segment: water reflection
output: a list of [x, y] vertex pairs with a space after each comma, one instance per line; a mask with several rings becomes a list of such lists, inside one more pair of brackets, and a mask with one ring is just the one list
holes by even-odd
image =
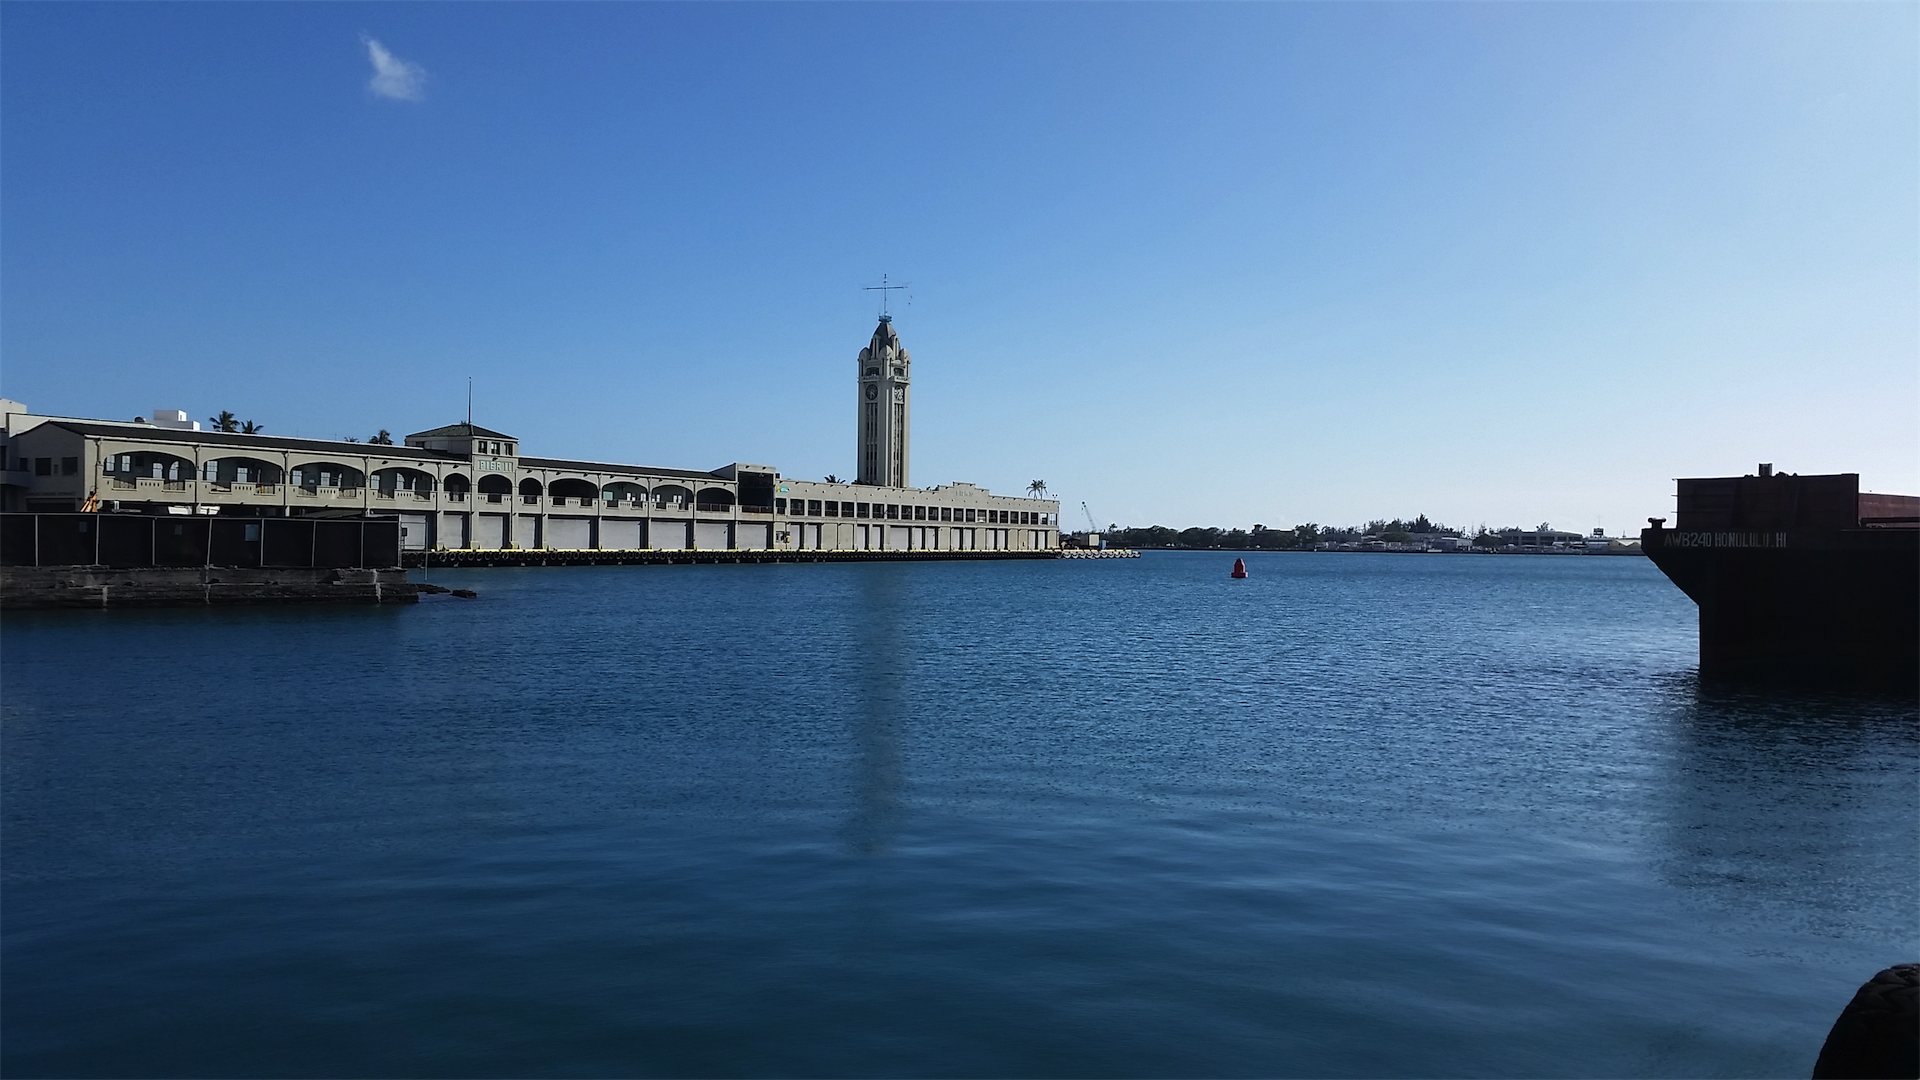
[[1920, 930], [1913, 917], [1920, 895], [1920, 826], [1913, 813], [1914, 783], [1920, 775], [1920, 719], [1912, 702], [1893, 697], [1729, 688], [1688, 677], [1674, 679], [1664, 690], [1669, 743], [1651, 796], [1656, 819], [1663, 827], [1666, 855], [1657, 868], [1665, 881], [1741, 920], [1797, 927], [1800, 932], [1862, 941], [1912, 944]]
[[911, 659], [905, 637], [905, 578], [897, 573], [861, 574], [856, 594], [853, 683], [862, 690], [850, 697], [855, 748], [852, 810], [844, 831], [852, 853], [867, 856], [884, 854], [898, 834], [901, 821], [902, 770], [898, 736], [906, 703], [905, 675]]

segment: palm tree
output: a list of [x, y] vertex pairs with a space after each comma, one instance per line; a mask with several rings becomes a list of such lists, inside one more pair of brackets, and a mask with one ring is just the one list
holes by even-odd
[[218, 415], [210, 418], [214, 431], [231, 433], [238, 431], [238, 422], [234, 413], [229, 410], [222, 410]]
[[835, 475], [829, 474], [824, 478], [824, 482], [830, 484], [838, 484], [843, 482]]
[[356, 443], [360, 442], [359, 437], [347, 436], [342, 436], [342, 441], [349, 443]]
[[1043, 497], [1047, 491], [1047, 485], [1044, 480], [1034, 479], [1028, 486], [1027, 490], [1029, 494], [1038, 497]]
[[390, 432], [386, 429], [380, 429], [377, 434], [368, 439], [368, 443], [376, 445], [393, 445], [393, 441], [391, 437]]
[[240, 433], [249, 434], [259, 434], [264, 433], [264, 425], [248, 420], [242, 423], [238, 429]]

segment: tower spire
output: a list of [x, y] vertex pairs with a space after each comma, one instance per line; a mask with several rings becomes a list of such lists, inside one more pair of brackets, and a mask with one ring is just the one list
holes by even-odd
[[888, 301], [888, 293], [892, 291], [911, 289], [910, 283], [890, 284], [887, 275], [883, 273], [881, 285], [863, 287], [865, 291], [877, 291], [881, 293], [881, 302], [880, 321], [885, 322], [890, 321], [890, 317]]

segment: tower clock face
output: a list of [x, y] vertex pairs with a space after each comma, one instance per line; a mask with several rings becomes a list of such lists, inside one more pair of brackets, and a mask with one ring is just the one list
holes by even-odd
[[865, 389], [865, 395], [868, 400], [876, 400], [878, 396], [879, 390], [878, 386], [874, 384], [868, 384]]

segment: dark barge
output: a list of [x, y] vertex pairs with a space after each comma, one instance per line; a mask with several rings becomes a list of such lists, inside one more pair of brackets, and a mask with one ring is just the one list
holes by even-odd
[[1765, 680], [1913, 690], [1920, 686], [1920, 497], [1861, 493], [1858, 474], [1780, 475], [1763, 463], [1755, 476], [1678, 479], [1674, 528], [1665, 528], [1665, 518], [1651, 518], [1641, 537], [1644, 553], [1699, 606], [1700, 676], [1711, 679]]

